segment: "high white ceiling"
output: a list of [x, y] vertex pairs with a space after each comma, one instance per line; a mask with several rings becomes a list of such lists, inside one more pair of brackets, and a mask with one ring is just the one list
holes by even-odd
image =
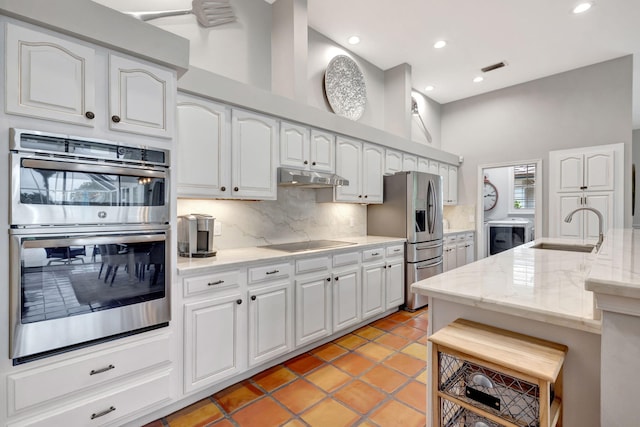
[[[309, 26], [383, 70], [405, 63], [411, 64], [413, 87], [440, 103], [446, 103], [588, 65], [631, 54], [640, 54], [640, 0], [594, 0], [594, 6], [588, 11], [579, 15], [572, 14], [573, 7], [584, 0], [395, 0], [308, 0], [308, 14]], [[634, 70], [634, 130], [640, 127], [640, 70]], [[480, 69], [501, 61], [508, 63], [506, 67], [483, 74]], [[362, 39], [358, 45], [349, 45], [346, 40], [352, 35], [357, 35]], [[446, 40], [448, 44], [444, 49], [434, 49], [433, 44], [439, 40]], [[473, 77], [483, 75], [485, 81], [473, 84]], [[428, 92], [423, 91], [427, 85], [435, 85], [435, 90]]]

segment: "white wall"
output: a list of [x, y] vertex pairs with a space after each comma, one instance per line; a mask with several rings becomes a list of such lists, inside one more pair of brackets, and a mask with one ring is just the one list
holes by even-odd
[[[548, 207], [548, 167], [548, 152], [552, 150], [624, 142], [626, 167], [630, 171], [631, 158], [632, 58], [627, 56], [451, 103], [442, 106], [442, 150], [463, 154], [464, 161], [459, 170], [458, 200], [460, 204], [475, 204], [477, 189], [476, 177], [478, 165], [538, 158], [543, 158], [543, 204]], [[630, 209], [625, 212], [625, 224], [631, 224]], [[630, 206], [630, 192], [625, 191], [625, 206]], [[542, 235], [547, 235], [548, 226], [545, 215]]]
[[633, 151], [632, 160], [635, 165], [636, 169], [636, 191], [635, 210], [635, 214], [633, 217], [633, 226], [639, 228], [640, 228], [640, 129], [633, 130], [633, 138], [632, 147]]

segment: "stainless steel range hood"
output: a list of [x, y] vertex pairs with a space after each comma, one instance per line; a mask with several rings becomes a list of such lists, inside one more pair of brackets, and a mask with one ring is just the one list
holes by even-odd
[[294, 169], [289, 168], [279, 167], [278, 170], [278, 185], [283, 186], [294, 186], [308, 188], [325, 188], [345, 185], [349, 185], [349, 181], [346, 179], [331, 173], [327, 173]]

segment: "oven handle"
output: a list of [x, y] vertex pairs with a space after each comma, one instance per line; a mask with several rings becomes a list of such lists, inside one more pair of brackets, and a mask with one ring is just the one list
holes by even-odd
[[118, 175], [133, 176], [137, 177], [140, 176], [158, 178], [165, 178], [167, 172], [144, 169], [130, 168], [92, 164], [67, 162], [52, 161], [33, 159], [22, 159], [22, 166], [28, 168], [64, 171], [90, 173], [94, 174], [99, 173]]
[[154, 235], [114, 236], [82, 237], [74, 238], [51, 239], [33, 240], [27, 240], [23, 241], [23, 246], [26, 248], [42, 248], [49, 247], [72, 246], [85, 246], [101, 244], [116, 244], [139, 243], [166, 241], [166, 234], [153, 234]]

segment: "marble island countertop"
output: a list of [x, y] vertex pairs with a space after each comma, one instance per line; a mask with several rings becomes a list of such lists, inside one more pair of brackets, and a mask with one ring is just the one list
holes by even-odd
[[306, 255], [328, 253], [334, 251], [340, 251], [359, 250], [368, 246], [383, 244], [398, 243], [404, 243], [405, 239], [399, 238], [376, 236], [358, 236], [356, 237], [332, 238], [330, 240], [335, 240], [353, 243], [352, 245], [321, 249], [309, 250], [302, 252], [288, 252], [260, 247], [250, 247], [218, 250], [216, 257], [204, 258], [198, 258], [178, 257], [177, 263], [178, 273], [181, 274], [197, 272], [204, 269], [223, 267], [231, 267], [243, 264], [248, 262], [271, 261], [280, 261], [287, 260]]
[[594, 253], [585, 253], [531, 248], [539, 242], [575, 243], [564, 239], [541, 238], [532, 242], [427, 279], [415, 283], [411, 286], [415, 292], [445, 300], [558, 325], [600, 334], [601, 329], [600, 312], [594, 308], [594, 298], [593, 293], [585, 289], [585, 281], [598, 255]]

